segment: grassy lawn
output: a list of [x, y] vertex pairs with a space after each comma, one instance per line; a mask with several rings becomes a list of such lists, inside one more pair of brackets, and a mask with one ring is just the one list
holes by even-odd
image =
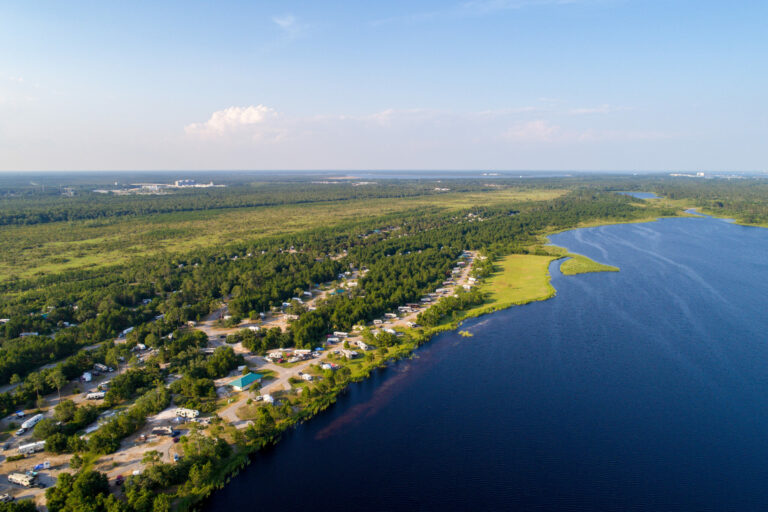
[[571, 275], [594, 272], [615, 272], [620, 271], [618, 267], [602, 264], [582, 255], [572, 255], [571, 258], [562, 263], [559, 270], [565, 275]]
[[235, 413], [238, 418], [242, 420], [252, 420], [256, 418], [258, 414], [258, 408], [263, 405], [263, 402], [258, 402], [254, 401], [250, 404], [246, 404], [237, 409]]
[[558, 257], [554, 256], [528, 255], [514, 254], [503, 258], [497, 265], [497, 270], [481, 284], [481, 291], [488, 293], [488, 303], [472, 309], [467, 314], [474, 316], [483, 311], [499, 309], [514, 305], [519, 305], [534, 301], [547, 299], [555, 295], [555, 291], [550, 282], [550, 275], [548, 269], [549, 263]]
[[261, 375], [262, 377], [262, 383], [267, 379], [275, 379], [277, 376], [275, 371], [269, 369], [263, 368], [264, 369], [260, 369], [250, 370], [253, 372]]

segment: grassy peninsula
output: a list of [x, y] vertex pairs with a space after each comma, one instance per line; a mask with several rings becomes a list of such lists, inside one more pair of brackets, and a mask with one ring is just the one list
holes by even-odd
[[560, 265], [560, 271], [565, 275], [573, 275], [585, 273], [600, 272], [617, 272], [621, 269], [617, 267], [600, 263], [593, 260], [583, 255], [573, 254], [565, 261]]

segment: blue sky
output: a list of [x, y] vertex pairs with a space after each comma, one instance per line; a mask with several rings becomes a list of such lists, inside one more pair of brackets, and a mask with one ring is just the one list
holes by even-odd
[[499, 0], [359, 2], [240, 2], [230, 1], [136, 2], [132, 1], [0, 2], [0, 170], [161, 169], [379, 169], [765, 170], [768, 159], [768, 36], [765, 31], [768, 1], [648, 0]]

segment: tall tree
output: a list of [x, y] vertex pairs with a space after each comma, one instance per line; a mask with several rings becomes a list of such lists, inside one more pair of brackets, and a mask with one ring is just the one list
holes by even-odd
[[59, 404], [61, 401], [61, 396], [60, 389], [69, 381], [64, 373], [62, 365], [57, 365], [55, 369], [47, 374], [46, 379], [48, 384], [52, 387], [57, 389]]

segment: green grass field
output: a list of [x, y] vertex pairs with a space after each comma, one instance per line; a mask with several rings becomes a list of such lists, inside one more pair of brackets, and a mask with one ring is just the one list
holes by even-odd
[[510, 187], [486, 192], [463, 192], [411, 197], [343, 201], [158, 214], [21, 226], [5, 226], [0, 228], [0, 241], [4, 249], [0, 255], [0, 282], [13, 277], [21, 278], [53, 274], [67, 270], [97, 268], [128, 262], [135, 257], [163, 253], [177, 253], [196, 248], [220, 245], [239, 240], [253, 240], [280, 234], [293, 233], [314, 228], [383, 217], [394, 214], [431, 209], [439, 211], [455, 211], [481, 205], [490, 206], [551, 199], [564, 195], [568, 191], [559, 189], [547, 190]]
[[620, 268], [612, 266], [599, 263], [583, 255], [573, 254], [570, 258], [561, 264], [560, 271], [565, 275], [571, 275], [594, 272], [618, 272]]
[[548, 256], [513, 254], [506, 257], [497, 263], [497, 270], [481, 284], [481, 290], [488, 294], [488, 301], [484, 305], [468, 310], [468, 316], [476, 316], [481, 313], [505, 308], [514, 305], [520, 305], [535, 301], [547, 299], [555, 295], [555, 290], [550, 283], [549, 264], [557, 257]]

